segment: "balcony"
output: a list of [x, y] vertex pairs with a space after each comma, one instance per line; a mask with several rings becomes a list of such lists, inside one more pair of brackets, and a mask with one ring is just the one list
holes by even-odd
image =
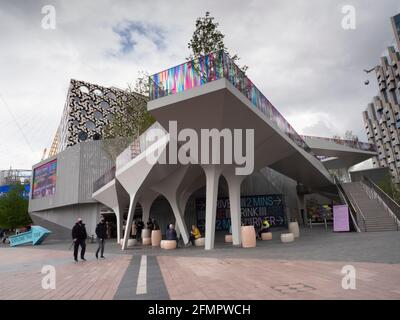
[[268, 119], [281, 131], [286, 134], [289, 138], [305, 151], [315, 156], [302, 138], [271, 103], [232, 60], [227, 53], [222, 50], [198, 58], [187, 62], [153, 75], [149, 77], [150, 89], [149, 99], [153, 100], [186, 91], [203, 85], [210, 82], [225, 78], [233, 85]]

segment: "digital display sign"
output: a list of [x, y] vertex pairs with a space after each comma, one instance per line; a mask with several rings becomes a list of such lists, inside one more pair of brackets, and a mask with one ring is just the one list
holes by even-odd
[[55, 195], [56, 182], [57, 160], [52, 161], [47, 163], [35, 169], [34, 170], [33, 176], [32, 199], [36, 199]]

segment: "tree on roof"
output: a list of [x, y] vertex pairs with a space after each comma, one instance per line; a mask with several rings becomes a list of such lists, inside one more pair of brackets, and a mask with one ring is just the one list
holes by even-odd
[[[193, 34], [191, 39], [188, 44], [188, 49], [192, 50], [191, 51], [191, 55], [186, 59], [191, 60], [199, 57], [204, 56], [216, 51], [223, 50], [229, 54], [229, 50], [227, 48], [224, 43], [224, 39], [225, 35], [218, 29], [219, 23], [215, 21], [215, 17], [211, 16], [209, 11], [207, 11], [204, 17], [197, 17], [195, 25], [195, 30]], [[237, 64], [240, 59], [237, 54], [235, 54], [229, 57]], [[244, 72], [248, 71], [248, 66], [245, 65], [239, 68]]]

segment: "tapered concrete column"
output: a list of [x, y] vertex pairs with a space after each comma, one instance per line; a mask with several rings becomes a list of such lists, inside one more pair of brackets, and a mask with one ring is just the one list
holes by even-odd
[[[307, 219], [307, 214], [305, 208], [305, 195], [301, 194], [297, 194], [298, 212], [299, 217], [301, 217], [303, 224], [307, 225], [308, 224]], [[303, 210], [303, 214], [302, 212]]]
[[135, 211], [137, 202], [137, 198], [136, 195], [131, 195], [129, 208], [127, 220], [124, 237], [123, 239], [122, 250], [124, 250], [127, 248], [128, 238], [129, 240], [130, 231], [132, 227], [132, 224]]
[[181, 214], [180, 202], [178, 201], [179, 187], [187, 171], [188, 167], [187, 166], [179, 169], [167, 178], [158, 184], [153, 186], [152, 190], [161, 194], [169, 201], [175, 217], [175, 224], [177, 225], [180, 232], [185, 243], [188, 243], [189, 239], [187, 228], [184, 222], [182, 212]]
[[241, 245], [241, 184], [245, 177], [246, 176], [237, 176], [232, 173], [230, 174], [224, 174], [225, 178], [228, 184], [229, 192], [230, 211], [231, 219], [232, 231], [233, 245]]
[[214, 248], [215, 236], [216, 211], [217, 207], [218, 189], [218, 185], [220, 176], [222, 172], [222, 168], [218, 166], [214, 165], [206, 165], [201, 167], [203, 167], [206, 177], [206, 214], [205, 247], [206, 250], [210, 250]]
[[176, 226], [182, 236], [182, 238], [185, 244], [187, 244], [189, 241], [189, 237], [188, 233], [184, 220], [183, 216], [179, 208], [176, 200], [171, 199], [169, 201], [174, 214]]
[[160, 194], [150, 191], [152, 190], [148, 190], [144, 196], [139, 201], [142, 207], [142, 220], [144, 223], [149, 220], [150, 214], [150, 210], [152, 205], [154, 201], [158, 196]]
[[119, 244], [122, 237], [122, 214], [120, 212], [119, 208], [115, 208], [114, 211], [116, 216], [117, 226], [117, 243]]

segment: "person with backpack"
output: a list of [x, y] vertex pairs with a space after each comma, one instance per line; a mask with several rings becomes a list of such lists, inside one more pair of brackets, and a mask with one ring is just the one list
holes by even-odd
[[97, 224], [95, 232], [97, 237], [98, 247], [95, 254], [97, 260], [98, 259], [98, 255], [100, 251], [101, 256], [100, 257], [101, 259], [105, 259], [104, 255], [104, 251], [105, 243], [107, 236], [107, 225], [103, 216], [98, 224]]

